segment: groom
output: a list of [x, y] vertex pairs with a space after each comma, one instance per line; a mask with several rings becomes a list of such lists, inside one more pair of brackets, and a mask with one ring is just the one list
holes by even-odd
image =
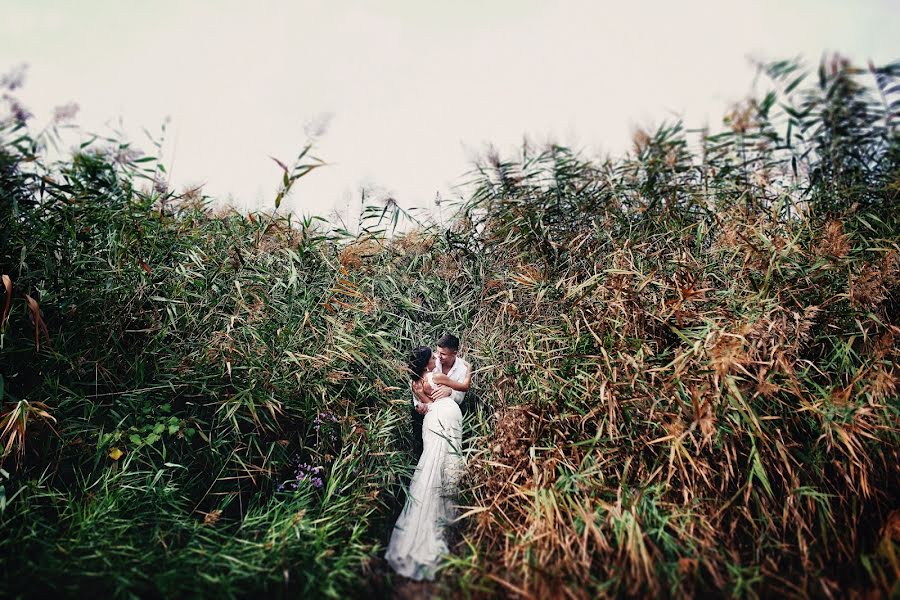
[[[451, 334], [446, 334], [437, 341], [436, 364], [433, 373], [442, 373], [454, 381], [462, 382], [468, 375], [470, 367], [462, 358], [458, 357], [459, 345], [459, 339]], [[428, 409], [428, 405], [420, 403], [414, 394], [413, 399], [413, 447], [417, 458], [423, 451], [422, 430], [424, 416]], [[446, 386], [439, 386], [431, 395], [433, 401], [450, 396], [460, 405], [465, 397], [465, 392], [456, 391]]]

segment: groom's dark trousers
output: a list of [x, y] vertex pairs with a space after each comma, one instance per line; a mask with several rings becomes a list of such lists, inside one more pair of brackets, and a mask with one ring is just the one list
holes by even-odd
[[412, 416], [412, 433], [411, 446], [414, 458], [417, 460], [421, 455], [423, 451], [423, 443], [422, 434], [424, 415], [420, 414], [413, 407], [411, 412]]

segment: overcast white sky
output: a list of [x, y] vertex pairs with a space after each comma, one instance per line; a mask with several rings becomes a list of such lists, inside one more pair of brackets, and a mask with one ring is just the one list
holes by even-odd
[[134, 143], [146, 146], [140, 127], [156, 131], [167, 116], [171, 119], [165, 157], [175, 185], [205, 183], [204, 192], [244, 207], [271, 208], [280, 173], [270, 154], [288, 163], [305, 142], [304, 125], [325, 113], [334, 115], [316, 153], [332, 165], [300, 181], [284, 206], [292, 211], [327, 215], [333, 208], [355, 211], [361, 186], [381, 186], [405, 206], [430, 206], [438, 189], [446, 197], [487, 142], [512, 151], [526, 134], [538, 142], [553, 139], [591, 153], [621, 152], [628, 146], [634, 127], [681, 115], [689, 126], [718, 126], [725, 108], [750, 93], [754, 72], [748, 57], [772, 59], [802, 55], [815, 64], [823, 51], [838, 50], [862, 65], [870, 58], [879, 64], [900, 58], [900, 4], [897, 0], [661, 1], [412, 0], [252, 2], [242, 1], [0, 0], [0, 73], [24, 61], [30, 65], [22, 99], [40, 122], [50, 117], [53, 107], [73, 100], [82, 107], [76, 121], [87, 130], [105, 132], [121, 118]]

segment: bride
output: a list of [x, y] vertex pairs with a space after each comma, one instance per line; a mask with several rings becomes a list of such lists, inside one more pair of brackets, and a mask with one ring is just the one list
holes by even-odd
[[432, 373], [436, 360], [430, 347], [418, 347], [411, 353], [408, 367], [413, 381], [411, 386], [419, 401], [427, 404], [428, 409], [423, 422], [423, 451], [411, 481], [405, 506], [395, 525], [385, 555], [389, 564], [397, 573], [415, 580], [433, 579], [441, 556], [449, 552], [444, 533], [446, 524], [455, 517], [454, 499], [464, 467], [464, 462], [461, 451], [462, 417], [458, 404], [450, 396], [432, 402], [430, 394], [439, 385], [445, 385], [459, 391], [468, 391], [471, 376], [462, 382], [455, 382], [442, 375]]

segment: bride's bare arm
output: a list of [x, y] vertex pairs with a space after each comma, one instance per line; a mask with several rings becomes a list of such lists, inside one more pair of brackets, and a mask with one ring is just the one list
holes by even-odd
[[413, 392], [421, 404], [430, 403], [432, 400], [431, 396], [424, 391], [424, 387], [421, 381], [415, 381], [411, 383], [411, 387]]

